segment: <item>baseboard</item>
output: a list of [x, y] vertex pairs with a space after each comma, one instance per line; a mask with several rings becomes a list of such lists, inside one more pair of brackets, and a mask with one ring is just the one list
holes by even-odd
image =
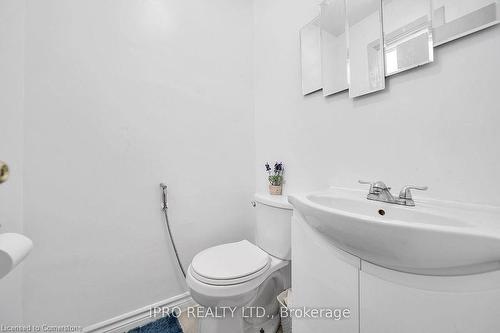
[[125, 332], [136, 327], [141, 326], [155, 319], [151, 317], [151, 308], [169, 308], [178, 307], [182, 310], [195, 304], [188, 292], [184, 293], [156, 303], [110, 319], [84, 328], [82, 332], [89, 333], [120, 333]]

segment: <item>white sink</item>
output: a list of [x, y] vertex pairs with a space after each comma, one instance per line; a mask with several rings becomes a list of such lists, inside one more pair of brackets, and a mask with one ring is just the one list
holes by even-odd
[[365, 191], [332, 188], [328, 191], [299, 195], [289, 195], [289, 201], [311, 226], [341, 249], [373, 264], [400, 271], [426, 275], [464, 275], [490, 271], [500, 269], [500, 208], [496, 207], [454, 203], [432, 200], [416, 200], [416, 207], [408, 207], [367, 200]]

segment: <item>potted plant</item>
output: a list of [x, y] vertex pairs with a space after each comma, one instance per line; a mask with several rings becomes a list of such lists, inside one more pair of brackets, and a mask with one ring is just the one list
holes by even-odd
[[269, 163], [265, 163], [266, 170], [268, 173], [269, 187], [269, 191], [271, 195], [282, 195], [283, 173], [284, 170], [282, 162], [276, 162], [274, 165], [274, 169], [270, 167]]

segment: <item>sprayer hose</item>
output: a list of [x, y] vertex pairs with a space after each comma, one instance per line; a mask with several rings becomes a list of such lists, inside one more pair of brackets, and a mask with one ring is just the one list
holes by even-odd
[[172, 233], [168, 216], [167, 208], [166, 207], [161, 210], [164, 212], [165, 218], [165, 224], [170, 238], [171, 244], [175, 254], [177, 261], [179, 267], [184, 277], [186, 277], [186, 274], [180, 259], [178, 251], [173, 237]]

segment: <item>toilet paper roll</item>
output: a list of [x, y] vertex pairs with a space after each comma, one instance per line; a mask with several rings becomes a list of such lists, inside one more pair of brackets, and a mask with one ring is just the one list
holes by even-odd
[[5, 233], [0, 235], [0, 279], [6, 275], [27, 256], [33, 247], [33, 242], [28, 238], [22, 235], [14, 233]]

